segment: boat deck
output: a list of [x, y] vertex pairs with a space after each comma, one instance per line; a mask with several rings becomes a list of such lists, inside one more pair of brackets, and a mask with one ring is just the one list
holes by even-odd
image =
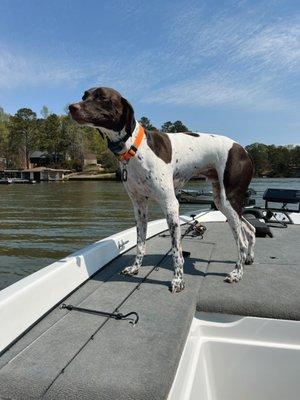
[[286, 228], [271, 228], [275, 238], [257, 238], [255, 264], [245, 267], [244, 279], [236, 285], [224, 282], [225, 275], [233, 269], [236, 258], [235, 245], [227, 223], [212, 222], [203, 224], [208, 228], [203, 239], [186, 236], [183, 241], [183, 249], [191, 254], [185, 261], [186, 290], [178, 294], [171, 294], [168, 289], [173, 273], [170, 252], [170, 239], [167, 232], [148, 240], [147, 251], [143, 267], [138, 276], [126, 277], [119, 274], [121, 270], [133, 261], [135, 248], [111, 262], [67, 298], [64, 303], [111, 312], [117, 309], [124, 314], [135, 310], [141, 319], [134, 327], [127, 320], [116, 320], [80, 312], [57, 308], [53, 310], [31, 329], [0, 357], [0, 398], [7, 399], [120, 399], [165, 399], [169, 393], [195, 310], [262, 317], [300, 320], [300, 267], [299, 262], [300, 226], [290, 225]]

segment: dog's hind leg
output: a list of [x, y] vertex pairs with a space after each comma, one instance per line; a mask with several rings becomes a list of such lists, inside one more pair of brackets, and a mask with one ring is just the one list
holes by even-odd
[[227, 276], [226, 281], [231, 282], [238, 282], [241, 278], [243, 274], [243, 266], [246, 262], [249, 251], [252, 258], [254, 257], [254, 244], [255, 240], [253, 232], [245, 223], [242, 218], [242, 213], [247, 189], [253, 176], [254, 168], [252, 161], [247, 152], [237, 143], [234, 143], [229, 151], [225, 165], [220, 164], [218, 167], [218, 181], [213, 184], [216, 200], [216, 205], [226, 217], [231, 228], [236, 241], [238, 253], [238, 260], [234, 270]]
[[172, 246], [172, 252], [174, 267], [174, 277], [171, 283], [170, 289], [172, 293], [176, 293], [181, 291], [185, 288], [185, 283], [183, 279], [183, 269], [184, 259], [182, 253], [181, 235], [181, 231], [179, 217], [179, 204], [174, 192], [171, 195], [159, 202], [166, 217], [170, 233]]
[[218, 181], [212, 183], [214, 195], [214, 200], [217, 207], [226, 217], [232, 231], [236, 242], [238, 254], [238, 260], [233, 271], [227, 276], [225, 280], [230, 283], [237, 282], [242, 278], [243, 274], [243, 266], [245, 262], [247, 256], [248, 242], [245, 233], [243, 229], [242, 222], [238, 214], [231, 205], [229, 201], [226, 196], [225, 190], [223, 184]]
[[122, 272], [122, 274], [127, 275], [134, 275], [138, 273], [140, 267], [141, 267], [146, 248], [147, 223], [148, 215], [148, 202], [146, 198], [142, 198], [138, 199], [133, 197], [131, 198], [133, 205], [135, 218], [136, 222], [137, 240], [137, 251], [136, 255], [135, 260], [132, 266], [126, 267]]
[[252, 264], [254, 261], [254, 248], [256, 239], [255, 232], [256, 232], [255, 227], [243, 217], [241, 217], [242, 221], [242, 225], [246, 235], [248, 242], [248, 247], [247, 256], [245, 262], [246, 265]]

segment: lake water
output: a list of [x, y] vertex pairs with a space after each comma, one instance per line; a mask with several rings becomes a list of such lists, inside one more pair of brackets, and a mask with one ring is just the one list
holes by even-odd
[[[95, 241], [134, 225], [132, 206], [124, 189], [122, 183], [116, 182], [86, 181], [84, 182], [46, 182], [33, 185], [0, 185], [0, 219], [1, 223], [0, 238], [0, 289], [75, 251]], [[257, 205], [263, 205], [262, 194], [267, 187], [294, 189], [300, 189], [300, 179], [277, 179], [254, 179], [251, 185], [257, 192]], [[203, 181], [191, 181], [187, 187], [196, 189], [211, 190], [210, 185]], [[162, 218], [162, 212], [156, 204], [150, 203], [150, 219]], [[181, 213], [186, 213], [208, 207], [196, 205], [181, 205]]]

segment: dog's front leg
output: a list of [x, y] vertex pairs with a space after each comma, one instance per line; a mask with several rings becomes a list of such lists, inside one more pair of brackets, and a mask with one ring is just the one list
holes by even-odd
[[140, 267], [141, 267], [143, 258], [145, 253], [146, 245], [147, 224], [148, 214], [148, 203], [146, 199], [142, 199], [136, 200], [138, 199], [131, 198], [133, 205], [135, 218], [136, 222], [137, 238], [137, 251], [136, 255], [135, 260], [132, 266], [126, 267], [122, 272], [122, 274], [127, 275], [133, 275], [137, 274]]
[[170, 290], [174, 293], [182, 291], [185, 287], [185, 283], [183, 279], [183, 269], [184, 259], [182, 254], [181, 235], [181, 231], [179, 217], [179, 203], [175, 196], [173, 196], [167, 199], [162, 205], [163, 210], [166, 216], [167, 221], [170, 233], [172, 246], [172, 252], [174, 267], [174, 277], [171, 283]]

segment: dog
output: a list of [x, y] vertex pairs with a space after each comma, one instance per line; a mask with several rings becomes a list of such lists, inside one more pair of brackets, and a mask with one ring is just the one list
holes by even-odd
[[123, 274], [132, 275], [137, 274], [142, 264], [146, 242], [148, 198], [152, 198], [160, 204], [167, 221], [171, 237], [174, 268], [174, 276], [169, 289], [174, 293], [182, 291], [185, 286], [183, 275], [184, 262], [181, 243], [181, 231], [179, 217], [179, 204], [174, 191], [180, 188], [191, 178], [197, 176], [204, 176], [212, 185], [215, 205], [226, 217], [233, 233], [237, 245], [238, 257], [234, 270], [224, 279], [230, 283], [239, 281], [243, 274], [243, 265], [254, 263], [255, 228], [241, 215], [246, 193], [254, 171], [252, 160], [244, 148], [228, 137], [217, 135], [192, 132], [168, 133], [146, 130], [135, 120], [134, 111], [130, 103], [115, 90], [107, 87], [99, 87], [86, 90], [81, 101], [70, 105], [69, 110], [74, 120], [81, 124], [96, 128], [107, 140], [109, 149], [118, 157], [125, 187], [133, 205], [137, 231], [137, 251], [134, 263], [123, 270]]

